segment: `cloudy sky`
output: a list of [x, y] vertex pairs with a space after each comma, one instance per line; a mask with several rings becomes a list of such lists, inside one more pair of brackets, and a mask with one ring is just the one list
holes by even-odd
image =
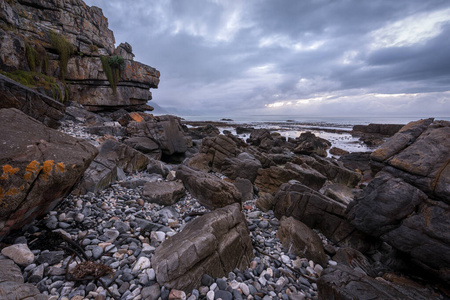
[[153, 102], [181, 115], [229, 116], [243, 114], [284, 114], [304, 116], [383, 116], [450, 117], [450, 1], [446, 0], [272, 0], [157, 0], [151, 1], [85, 0], [86, 4], [101, 7], [116, 37], [116, 45], [126, 41], [132, 45], [135, 59], [158, 69], [161, 73], [159, 89], [153, 91]]

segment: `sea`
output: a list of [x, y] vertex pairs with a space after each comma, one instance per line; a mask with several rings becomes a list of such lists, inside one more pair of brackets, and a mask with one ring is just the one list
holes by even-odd
[[[237, 136], [235, 129], [237, 125], [242, 126], [252, 127], [256, 129], [265, 128], [273, 132], [277, 132], [287, 138], [295, 138], [307, 131], [313, 132], [316, 136], [329, 140], [333, 146], [350, 152], [362, 152], [373, 151], [377, 147], [370, 147], [360, 141], [359, 137], [351, 135], [351, 131], [354, 125], [367, 125], [372, 123], [379, 124], [406, 124], [412, 121], [429, 118], [430, 117], [398, 116], [342, 117], [316, 116], [281, 115], [247, 115], [243, 116], [179, 116], [183, 119], [187, 121], [219, 122], [218, 128], [222, 132], [226, 130]], [[245, 141], [249, 136], [249, 133], [237, 135]], [[450, 121], [450, 117], [435, 117], [435, 120], [443, 120]]]

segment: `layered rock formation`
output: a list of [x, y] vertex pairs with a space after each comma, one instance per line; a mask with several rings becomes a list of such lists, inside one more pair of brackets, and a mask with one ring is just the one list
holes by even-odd
[[0, 138], [0, 165], [2, 169], [2, 174], [0, 178], [0, 237], [15, 229], [20, 228], [35, 218], [41, 216], [56, 205], [60, 200], [68, 194], [98, 152], [95, 147], [84, 141], [79, 140], [47, 127], [16, 109], [0, 109], [0, 127], [2, 131]]
[[0, 108], [16, 108], [51, 128], [58, 128], [60, 119], [64, 116], [65, 109], [64, 105], [45, 95], [41, 94], [18, 83], [0, 74]]
[[450, 248], [450, 205], [450, 122], [429, 119], [410, 123], [404, 127], [382, 146], [371, 155], [373, 171], [378, 173], [365, 190], [363, 195], [350, 205], [348, 215], [349, 219], [355, 227], [369, 234], [380, 238], [406, 254], [420, 266], [435, 274], [445, 281], [450, 282], [450, 259], [448, 255]]
[[[100, 8], [87, 6], [82, 0], [59, 1], [55, 0], [36, 0], [32, 1], [0, 1], [0, 70], [11, 72], [18, 70], [31, 71], [48, 75], [62, 80], [59, 86], [71, 93], [70, 98], [82, 104], [92, 111], [107, 110], [114, 110], [122, 107], [127, 109], [134, 110], [144, 109], [151, 110], [146, 104], [151, 98], [150, 88], [157, 88], [160, 74], [156, 69], [134, 61], [131, 46], [125, 42], [114, 49], [115, 38], [112, 31], [108, 29], [108, 23]], [[107, 58], [114, 55], [123, 58], [123, 62], [118, 67], [119, 75], [117, 87], [111, 88], [110, 67], [102, 63], [101, 55]], [[51, 90], [46, 86], [47, 93], [51, 94]], [[62, 99], [68, 99], [63, 93]]]

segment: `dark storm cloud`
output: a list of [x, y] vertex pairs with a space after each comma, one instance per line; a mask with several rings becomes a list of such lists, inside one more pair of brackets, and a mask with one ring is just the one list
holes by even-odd
[[132, 45], [137, 60], [161, 70], [161, 82], [158, 90], [153, 91], [154, 99], [160, 106], [174, 108], [180, 113], [193, 113], [220, 114], [224, 112], [260, 113], [289, 112], [307, 113], [328, 111], [347, 113], [361, 113], [362, 107], [370, 107], [370, 113], [384, 114], [384, 109], [401, 109], [400, 113], [439, 112], [450, 115], [448, 94], [450, 83], [450, 2], [442, 0], [421, 1], [405, 0], [394, 1], [384, 0], [361, 1], [357, 0], [261, 1], [190, 0], [150, 1], [87, 0], [87, 4], [102, 8], [116, 37], [117, 44], [126, 41]]

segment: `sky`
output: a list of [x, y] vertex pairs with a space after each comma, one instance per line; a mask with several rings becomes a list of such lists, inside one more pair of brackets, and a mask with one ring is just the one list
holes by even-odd
[[149, 104], [155, 103], [173, 113], [181, 115], [205, 115], [216, 116], [255, 115], [344, 116], [393, 116], [450, 117], [450, 0], [272, 0], [135, 0], [131, 1], [109, 0], [84, 0], [88, 5], [100, 7], [107, 18], [116, 38], [116, 46], [124, 41], [132, 45], [136, 60], [158, 69], [161, 73], [159, 88], [152, 91], [153, 99]]

